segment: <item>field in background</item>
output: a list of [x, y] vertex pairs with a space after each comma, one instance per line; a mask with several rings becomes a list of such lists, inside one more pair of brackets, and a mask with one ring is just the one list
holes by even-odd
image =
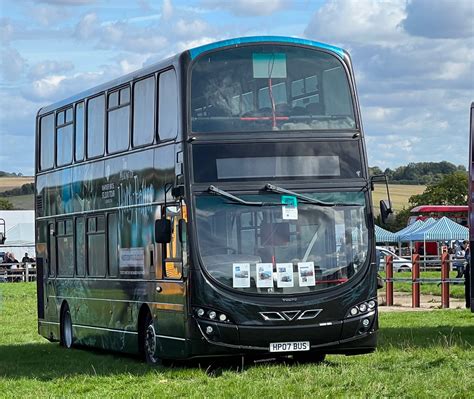
[[223, 368], [221, 376], [211, 377], [206, 372], [207, 363], [150, 368], [133, 357], [81, 349], [64, 350], [56, 343], [51, 343], [37, 335], [35, 283], [8, 283], [0, 285], [0, 392], [2, 397], [113, 397], [165, 397], [252, 398], [389, 397], [405, 398], [422, 397], [472, 397], [474, 386], [472, 371], [474, 364], [474, 329], [472, 325], [473, 316], [467, 310], [440, 310], [413, 312], [381, 313], [380, 318], [379, 348], [372, 354], [350, 357], [331, 355], [321, 364], [269, 363], [249, 366], [241, 373], [230, 367]]
[[30, 183], [34, 183], [34, 178], [35, 177], [31, 176], [24, 177], [26, 176], [22, 177], [0, 177], [0, 192], [3, 192], [14, 188], [21, 187], [22, 185]]
[[33, 210], [34, 208], [34, 198], [33, 194], [29, 194], [31, 195], [25, 195], [9, 197], [2, 197], [4, 198], [11, 202], [16, 210]]
[[[14, 188], [18, 188], [25, 184], [34, 183], [34, 177], [30, 176], [26, 177], [0, 177], [0, 193]], [[14, 209], [21, 210], [34, 210], [34, 195], [32, 194], [30, 195], [24, 195], [8, 197], [0, 197], [9, 201], [14, 205]]]
[[[408, 208], [408, 201], [410, 196], [420, 194], [425, 190], [426, 186], [422, 185], [400, 185], [390, 184], [389, 187], [390, 195], [393, 209], [397, 211], [401, 210], [404, 206]], [[375, 214], [378, 215], [380, 210], [379, 205], [380, 200], [387, 199], [386, 188], [382, 183], [375, 184], [375, 189], [373, 193], [373, 202]]]

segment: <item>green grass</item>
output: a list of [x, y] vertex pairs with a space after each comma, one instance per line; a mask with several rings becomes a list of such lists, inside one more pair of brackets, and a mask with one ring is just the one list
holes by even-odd
[[78, 349], [64, 350], [56, 343], [50, 343], [36, 334], [35, 283], [0, 284], [0, 397], [148, 397], [190, 397], [223, 398], [248, 397], [254, 398], [377, 397], [457, 397], [472, 397], [474, 386], [472, 371], [474, 367], [474, 316], [464, 310], [439, 310], [428, 312], [383, 313], [380, 317], [380, 339], [378, 352], [372, 354], [352, 357], [330, 356], [321, 364], [298, 365], [289, 363], [263, 364], [246, 368], [243, 373], [225, 369], [220, 377], [209, 377], [204, 369], [194, 366], [174, 368], [151, 368], [132, 357]]
[[21, 195], [19, 196], [3, 197], [12, 203], [14, 207], [15, 210], [34, 210], [34, 196], [35, 195], [32, 194], [28, 195]]
[[[420, 290], [420, 294], [432, 295], [436, 295], [441, 296], [441, 285], [438, 285], [438, 283], [428, 283], [424, 282], [426, 283], [421, 283]], [[450, 297], [454, 298], [463, 299], [465, 298], [465, 289], [464, 284], [454, 284], [450, 283]], [[411, 282], [394, 282], [394, 291], [405, 292], [412, 292], [412, 286]], [[420, 272], [420, 278], [441, 278], [441, 271], [430, 271], [428, 272]], [[411, 278], [411, 272], [394, 272], [394, 278]], [[454, 271], [450, 273], [450, 278], [455, 278], [457, 273], [458, 272]], [[385, 277], [385, 272], [380, 272], [381, 277]]]

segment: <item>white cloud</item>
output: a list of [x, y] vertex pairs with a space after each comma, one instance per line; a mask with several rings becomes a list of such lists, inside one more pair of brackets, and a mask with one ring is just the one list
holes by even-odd
[[75, 30], [75, 36], [80, 39], [86, 40], [94, 37], [99, 29], [99, 25], [98, 18], [96, 13], [88, 13], [81, 18], [81, 19], [77, 24]]
[[10, 42], [13, 37], [14, 33], [14, 28], [12, 20], [9, 18], [2, 17], [4, 18], [0, 18], [0, 41], [4, 44], [6, 44]]
[[28, 73], [29, 78], [36, 80], [40, 79], [48, 75], [52, 74], [56, 74], [66, 72], [72, 70], [74, 67], [73, 63], [69, 61], [59, 61], [47, 60], [35, 64], [31, 67]]
[[189, 38], [196, 38], [201, 37], [207, 33], [211, 30], [210, 26], [204, 21], [200, 19], [188, 20], [181, 18], [177, 22], [173, 30], [177, 35], [182, 36]]
[[169, 20], [172, 16], [174, 11], [173, 6], [171, 0], [163, 0], [162, 11], [162, 15], [164, 20]]
[[62, 7], [48, 6], [37, 6], [29, 10], [29, 14], [38, 22], [43, 26], [51, 26], [60, 23], [64, 22], [64, 20], [70, 16], [70, 13]]
[[431, 38], [472, 38], [474, 34], [474, 2], [470, 0], [410, 0], [406, 6], [407, 15], [402, 24], [405, 30], [411, 34]]
[[23, 58], [17, 50], [13, 48], [4, 48], [1, 54], [0, 67], [2, 78], [8, 81], [15, 81], [20, 79], [23, 75], [25, 71], [27, 66], [27, 62], [25, 58]]
[[405, 1], [393, 0], [330, 0], [315, 12], [304, 33], [310, 37], [321, 40], [327, 40], [333, 43], [343, 43], [349, 39], [351, 43], [369, 43], [387, 46], [396, 45], [405, 35], [400, 23], [405, 16]]
[[230, 1], [214, 0], [203, 0], [201, 5], [203, 8], [224, 10], [241, 17], [253, 17], [265, 15], [270, 15], [274, 13], [290, 7], [292, 2], [288, 0], [234, 0]]

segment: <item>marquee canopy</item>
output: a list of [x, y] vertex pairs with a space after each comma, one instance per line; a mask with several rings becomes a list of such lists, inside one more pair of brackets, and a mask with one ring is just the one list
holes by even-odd
[[446, 217], [443, 217], [434, 223], [424, 227], [407, 235], [408, 241], [438, 241], [461, 240], [467, 240], [469, 237], [469, 229], [457, 223]]
[[388, 231], [376, 225], [375, 226], [375, 232], [376, 242], [379, 243], [397, 242], [397, 239], [394, 233]]

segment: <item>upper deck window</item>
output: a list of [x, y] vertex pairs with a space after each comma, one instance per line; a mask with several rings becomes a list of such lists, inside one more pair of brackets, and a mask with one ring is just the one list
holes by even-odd
[[40, 170], [44, 170], [52, 168], [54, 165], [54, 114], [50, 114], [41, 118], [40, 127]]
[[75, 111], [75, 160], [78, 162], [84, 160], [84, 102], [79, 102], [81, 103], [76, 104]]
[[356, 128], [351, 92], [345, 70], [338, 58], [325, 52], [307, 48], [268, 44], [266, 45], [255, 45], [212, 52], [199, 58], [192, 67], [191, 98], [191, 109], [192, 131], [197, 132], [231, 132], [285, 130], [343, 130]]
[[87, 157], [91, 158], [103, 155], [104, 151], [104, 130], [105, 108], [105, 99], [104, 95], [100, 95], [89, 100], [87, 104]]
[[175, 71], [172, 69], [159, 74], [159, 86], [158, 90], [159, 94], [159, 99], [158, 134], [161, 141], [175, 138], [177, 135], [178, 107], [178, 99], [176, 75]]
[[73, 152], [73, 121], [72, 112], [73, 108], [70, 107], [66, 109], [61, 111], [56, 114], [56, 143], [57, 141], [56, 152], [57, 150], [56, 157], [57, 166], [62, 166], [70, 164], [72, 162]]
[[129, 143], [130, 119], [130, 87], [126, 87], [109, 94], [108, 101], [108, 118], [107, 141], [107, 149], [110, 154], [128, 149]]
[[155, 104], [155, 80], [154, 75], [145, 79], [139, 81], [134, 84], [133, 120], [133, 146], [136, 147], [152, 143], [154, 139]]

